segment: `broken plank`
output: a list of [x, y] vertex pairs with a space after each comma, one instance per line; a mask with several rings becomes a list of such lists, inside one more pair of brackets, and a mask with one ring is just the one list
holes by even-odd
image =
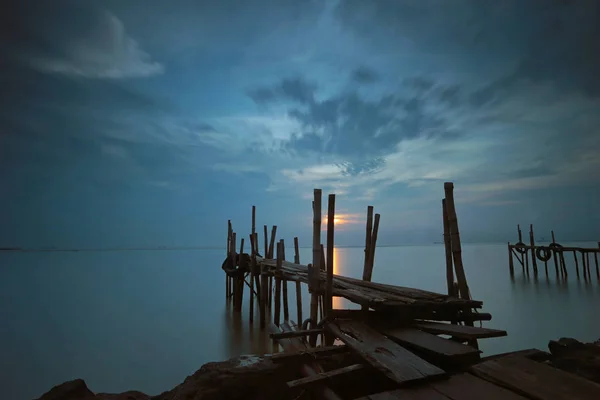
[[460, 325], [423, 321], [419, 321], [414, 324], [414, 326], [429, 333], [449, 335], [460, 338], [467, 339], [492, 338], [493, 337], [502, 337], [507, 335], [507, 331], [485, 328], [473, 327]]
[[276, 363], [279, 362], [293, 361], [307, 357], [313, 358], [316, 357], [324, 357], [333, 355], [338, 354], [342, 354], [348, 351], [347, 346], [343, 345], [338, 345], [334, 346], [312, 348], [308, 348], [294, 352], [287, 352], [275, 354], [272, 355], [271, 360]]
[[471, 372], [479, 377], [495, 384], [503, 386], [532, 399], [539, 400], [569, 400], [573, 399], [584, 400], [600, 399], [600, 385], [593, 382], [542, 363], [537, 362], [518, 356], [509, 356], [488, 361], [471, 367]]
[[327, 329], [348, 346], [350, 350], [354, 351], [387, 377], [400, 384], [408, 382], [436, 377], [445, 376], [445, 371], [431, 364], [359, 321], [345, 320], [325, 324]]
[[301, 337], [306, 336], [312, 334], [319, 334], [323, 333], [323, 329], [311, 329], [307, 330], [295, 331], [284, 332], [272, 333], [269, 335], [271, 339], [275, 339], [275, 340], [287, 338], [297, 337]]
[[355, 364], [330, 371], [325, 372], [291, 381], [287, 382], [287, 386], [290, 388], [305, 388], [314, 386], [323, 383], [323, 381], [353, 372], [366, 369], [365, 365], [361, 364]]
[[443, 338], [414, 328], [397, 328], [383, 327], [378, 330], [393, 340], [414, 350], [419, 350], [433, 356], [441, 361], [450, 360], [468, 362], [473, 362], [478, 360], [480, 351], [470, 346]]

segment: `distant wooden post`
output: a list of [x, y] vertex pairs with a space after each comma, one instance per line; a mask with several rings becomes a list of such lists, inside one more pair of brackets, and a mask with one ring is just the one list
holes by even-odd
[[586, 266], [585, 259], [583, 251], [581, 251], [582, 266], [584, 278], [584, 281], [587, 281], [589, 277], [588, 270]]
[[256, 231], [256, 208], [253, 204], [252, 209], [252, 229], [251, 233], [253, 236]]
[[[236, 233], [232, 231], [231, 235], [230, 252], [229, 258], [230, 256], [230, 265], [233, 267], [237, 266], [236, 265]], [[234, 309], [235, 307], [235, 298], [237, 290], [235, 280], [232, 276], [230, 282], [230, 287], [231, 291], [230, 294], [233, 299], [234, 305]]]
[[[228, 220], [228, 224], [227, 243], [227, 247], [226, 258], [230, 258], [231, 246], [231, 235], [232, 231], [231, 224], [231, 220]], [[226, 278], [226, 299], [229, 299], [231, 291], [231, 289], [229, 276], [226, 272], [225, 276]]]
[[[237, 286], [238, 286], [237, 290], [238, 294], [237, 299], [237, 304], [234, 298], [234, 303], [235, 311], [240, 312], [242, 311], [243, 298], [245, 278], [244, 273], [239, 273], [237, 279]], [[239, 258], [239, 268], [241, 269], [244, 258], [243, 256], [244, 242], [244, 238], [241, 238]]]
[[280, 277], [282, 264], [282, 256], [283, 254], [281, 248], [281, 242], [277, 242], [277, 256], [275, 276], [275, 301], [274, 322], [276, 326], [280, 326], [281, 301], [281, 281]]
[[[462, 253], [459, 230], [457, 219], [457, 214], [455, 209], [454, 196], [454, 186], [452, 182], [445, 182], [444, 187], [448, 216], [448, 221], [451, 237], [451, 243], [453, 258], [458, 284], [460, 297], [464, 299], [470, 299], [470, 293], [462, 260]], [[476, 338], [468, 343], [472, 346], [478, 349], [478, 344]], [[473, 326], [472, 320], [468, 320], [464, 323], [469, 326]]]
[[[284, 322], [290, 321], [289, 320], [289, 314], [288, 293], [287, 280], [283, 278], [281, 279], [282, 283], [282, 290], [283, 304]], [[281, 257], [282, 261], [286, 260], [285, 259], [285, 248], [284, 239], [281, 239], [280, 242], [282, 256]]]
[[514, 274], [514, 267], [513, 254], [512, 248], [510, 244], [510, 242], [508, 242], [507, 248], [508, 246], [508, 250], [509, 256], [508, 254], [509, 260], [509, 268], [511, 276], [515, 275]]
[[[296, 290], [297, 316], [298, 324], [302, 325], [303, 320], [302, 317], [302, 302], [301, 283], [298, 281], [295, 282]], [[299, 248], [298, 237], [294, 237], [294, 247], [295, 251], [294, 258], [294, 264], [300, 264]]]
[[[557, 252], [554, 247], [552, 247], [553, 259], [555, 267], [556, 276], [558, 279], [559, 275], [559, 265], [557, 257]], [[552, 243], [556, 243], [555, 240], [555, 238], [554, 231], [551, 231], [551, 233]]]
[[[260, 299], [259, 305], [260, 309], [260, 325], [261, 329], [265, 329], [266, 325], [267, 317], [268, 288], [268, 278], [265, 264], [261, 264], [260, 278], [261, 282]], [[265, 247], [267, 242], [265, 239]], [[265, 234], [266, 232], [266, 225], [265, 227]], [[265, 237], [266, 240], [266, 234]]]
[[535, 276], [536, 275], [538, 274], [538, 270], [536, 257], [535, 246], [534, 233], [533, 226], [534, 225], [530, 224], [530, 232], [529, 230], [530, 240], [531, 252], [532, 264]]
[[[310, 328], [314, 328], [318, 322], [318, 299], [320, 287], [321, 241], [321, 211], [322, 189], [314, 189], [313, 214], [313, 261], [312, 259], [313, 274], [315, 274], [319, 277], [317, 286], [312, 288], [311, 295], [311, 304], [310, 317], [315, 326]], [[309, 342], [312, 347], [316, 347], [317, 335], [310, 335]]]
[[[457, 296], [454, 292], [454, 277], [451, 244], [450, 232], [448, 220], [448, 214], [447, 210], [446, 199], [442, 199], [443, 219], [443, 234], [445, 250], [446, 266], [446, 270], [447, 290], [449, 296]], [[512, 262], [512, 258], [510, 255], [510, 244], [509, 247], [509, 257], [511, 269], [511, 274], [513, 274]]]
[[579, 267], [576, 251], [573, 251], [574, 260], [576, 269], [576, 273], [578, 280], [580, 277]]

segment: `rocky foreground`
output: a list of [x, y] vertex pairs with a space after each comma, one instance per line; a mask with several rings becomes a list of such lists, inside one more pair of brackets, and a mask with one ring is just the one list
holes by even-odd
[[[173, 389], [156, 396], [151, 396], [135, 391], [130, 391], [119, 394], [92, 393], [82, 379], [66, 382], [55, 387], [38, 399], [41, 400], [178, 400], [267, 399], [281, 400], [297, 398], [299, 393], [291, 393], [286, 386], [287, 381], [299, 378], [298, 369], [273, 363], [269, 357], [243, 356], [226, 361], [206, 364]], [[558, 368], [578, 375], [590, 380], [600, 383], [600, 341], [593, 343], [584, 343], [568, 338], [562, 338], [557, 341], [550, 341], [548, 347], [550, 351], [545, 358], [546, 362]], [[331, 360], [334, 364], [342, 360]]]

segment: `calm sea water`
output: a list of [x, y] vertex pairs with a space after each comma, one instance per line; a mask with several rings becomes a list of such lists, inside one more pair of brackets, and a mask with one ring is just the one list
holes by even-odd
[[[93, 392], [119, 392], [132, 389], [154, 394], [170, 389], [207, 362], [223, 360], [236, 355], [269, 351], [269, 342], [260, 331], [249, 327], [247, 302], [241, 316], [233, 316], [226, 308], [224, 275], [220, 267], [225, 252], [216, 250], [158, 251], [43, 253], [0, 253], [0, 387], [5, 398], [18, 400], [36, 397], [60, 382], [83, 377]], [[484, 301], [483, 311], [491, 313], [494, 319], [483, 326], [508, 330], [508, 337], [480, 341], [485, 355], [533, 347], [545, 349], [549, 340], [568, 335], [588, 342], [600, 338], [600, 321], [597, 317], [597, 308], [600, 303], [600, 286], [596, 280], [591, 283], [576, 280], [573, 268], [567, 282], [556, 282], [552, 272], [548, 281], [543, 274], [538, 280], [522, 278], [519, 264], [514, 280], [509, 277], [506, 245], [466, 244], [463, 248], [463, 258], [473, 298]], [[445, 293], [445, 261], [443, 245], [383, 247], [377, 249], [373, 280]], [[340, 248], [335, 251], [335, 273], [360, 278], [362, 273], [363, 248]], [[351, 308], [344, 299], [335, 299], [334, 307]], [[301, 249], [301, 260], [310, 260], [311, 249]], [[295, 304], [295, 288], [289, 284], [290, 306]], [[309, 295], [304, 292], [304, 315], [308, 315]], [[594, 248], [595, 243], [570, 244]], [[294, 305], [290, 311], [293, 320], [296, 314]]]

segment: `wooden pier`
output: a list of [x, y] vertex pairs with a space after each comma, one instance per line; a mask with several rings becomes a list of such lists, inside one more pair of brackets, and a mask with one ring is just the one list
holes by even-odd
[[[571, 247], [563, 246], [556, 241], [554, 231], [551, 231], [552, 242], [547, 245], [536, 245], [533, 224], [529, 228], [529, 244], [524, 243], [520, 226], [517, 224], [518, 242], [514, 244], [508, 243], [509, 263], [509, 270], [512, 277], [515, 273], [514, 262], [515, 258], [521, 266], [523, 274], [529, 277], [530, 273], [530, 266], [535, 277], [537, 277], [539, 272], [539, 267], [543, 264], [545, 276], [549, 277], [548, 266], [548, 262], [551, 262], [554, 267], [556, 279], [567, 279], [569, 274], [566, 261], [572, 258], [577, 279], [583, 278], [586, 281], [591, 281], [595, 276], [595, 280], [600, 280], [600, 271], [598, 258], [600, 253], [600, 242], [598, 242], [598, 247], [593, 248]], [[595, 274], [592, 267], [592, 261], [595, 268]]]
[[[373, 399], [415, 399], [460, 400], [489, 398], [494, 399], [600, 399], [600, 386], [531, 360], [521, 353], [482, 361], [478, 340], [506, 336], [506, 331], [481, 327], [481, 321], [491, 321], [491, 315], [481, 311], [483, 302], [472, 299], [462, 261], [462, 253], [452, 183], [444, 184], [444, 198], [441, 203], [444, 234], [447, 292], [443, 294], [371, 281], [380, 219], [371, 206], [367, 208], [364, 266], [362, 280], [334, 274], [334, 243], [335, 195], [328, 196], [326, 248], [321, 241], [321, 189], [314, 189], [312, 261], [307, 264], [301, 264], [298, 249], [298, 239], [294, 238], [294, 262], [286, 261], [284, 240], [276, 238], [277, 228], [264, 226], [264, 254], [259, 253], [259, 242], [256, 230], [256, 209], [252, 206], [252, 227], [249, 235], [250, 251], [244, 254], [244, 239], [240, 239], [240, 251], [236, 250], [236, 233], [228, 222], [227, 257], [222, 266], [226, 273], [226, 298], [233, 301], [233, 312], [242, 311], [244, 287], [249, 289], [250, 323], [255, 323], [254, 300], [258, 302], [260, 328], [269, 329], [271, 337], [284, 351], [271, 356], [274, 363], [285, 363], [298, 370], [299, 378], [286, 383], [294, 398], [322, 398], [330, 400], [350, 398]], [[287, 294], [289, 282], [293, 282], [296, 290], [296, 316], [299, 326], [291, 320]], [[311, 298], [309, 316], [303, 319], [301, 284], [307, 284]], [[360, 309], [333, 309], [333, 296], [344, 298], [358, 305]], [[345, 355], [346, 365], [328, 371], [323, 368], [324, 360]], [[269, 310], [273, 310], [273, 320], [268, 322]]]

